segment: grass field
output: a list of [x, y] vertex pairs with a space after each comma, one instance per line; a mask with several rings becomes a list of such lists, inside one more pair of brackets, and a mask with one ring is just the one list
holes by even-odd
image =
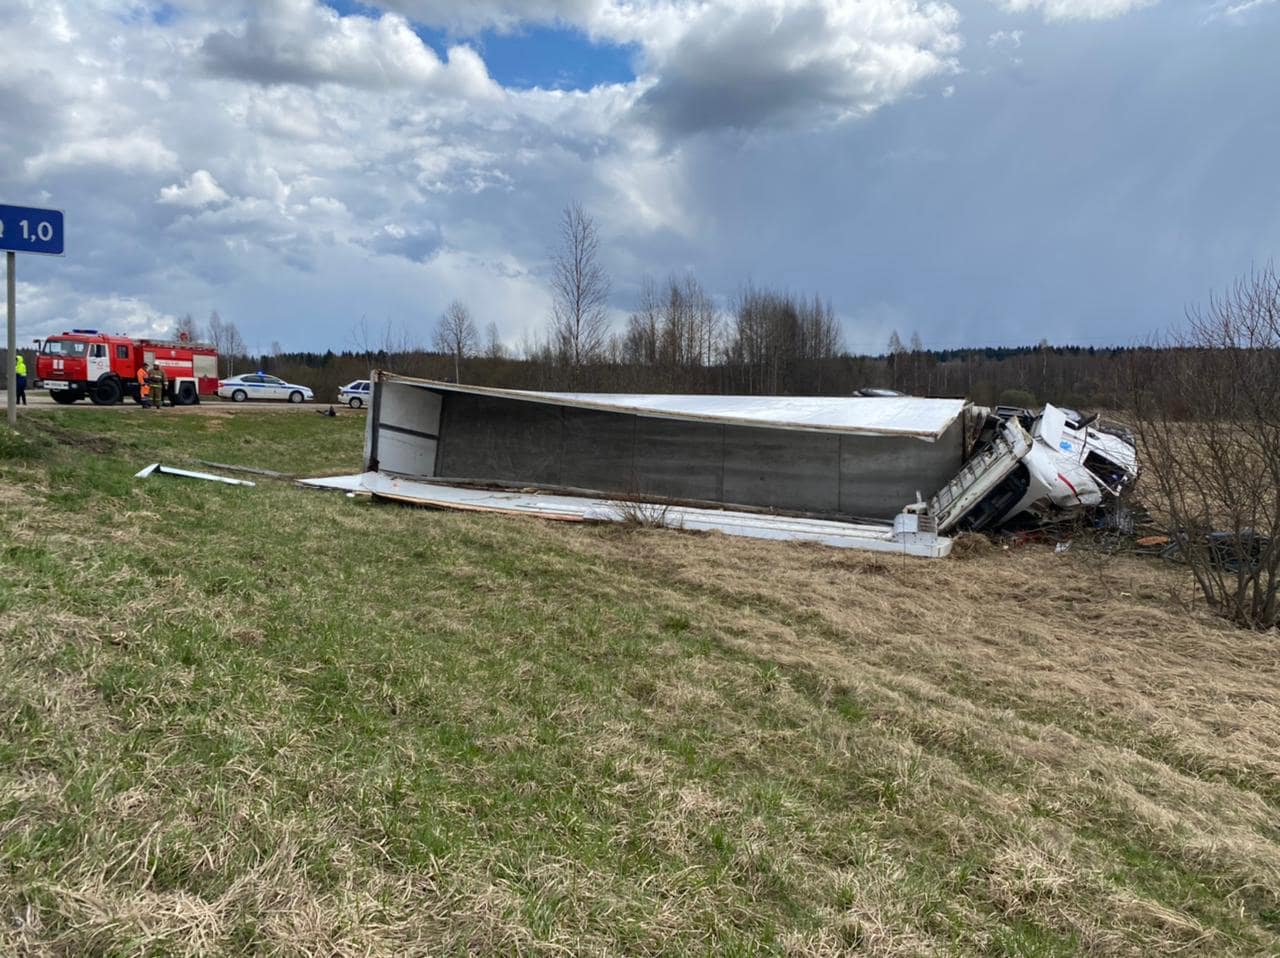
[[939, 563], [671, 532], [583, 526], [378, 506], [266, 480], [254, 489], [131, 475], [147, 463], [234, 462], [301, 474], [357, 468], [363, 418], [294, 415], [122, 416], [82, 411], [30, 414], [0, 441], [0, 954], [292, 954], [1274, 955], [1280, 952], [1280, 667], [1277, 638], [1234, 632], [1201, 613], [1179, 573], [1136, 558], [973, 546]]

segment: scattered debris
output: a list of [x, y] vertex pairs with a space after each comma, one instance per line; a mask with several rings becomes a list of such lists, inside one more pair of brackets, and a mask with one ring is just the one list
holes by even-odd
[[239, 472], [277, 479], [289, 480], [295, 477], [288, 474], [272, 470], [231, 464], [226, 464], [203, 460], [195, 460], [200, 464], [228, 471]]
[[200, 472], [165, 466], [158, 463], [153, 463], [137, 473], [135, 478], [147, 478], [155, 474], [168, 475], [217, 482], [232, 485], [254, 487], [255, 483], [251, 481], [238, 479]]
[[[1245, 528], [1238, 533], [1227, 531], [1216, 531], [1204, 535], [1197, 547], [1206, 551], [1211, 566], [1237, 573], [1243, 569], [1251, 572], [1257, 569], [1263, 555], [1270, 545], [1270, 539]], [[1168, 545], [1159, 553], [1161, 558], [1174, 561], [1186, 561], [1186, 552], [1191, 550], [1190, 537], [1184, 532], [1179, 532], [1170, 538]]]

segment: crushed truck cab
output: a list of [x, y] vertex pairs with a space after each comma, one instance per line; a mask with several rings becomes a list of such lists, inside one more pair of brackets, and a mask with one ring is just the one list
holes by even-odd
[[1047, 404], [1037, 416], [1026, 409], [999, 407], [989, 414], [975, 450], [960, 471], [929, 500], [922, 510], [935, 520], [938, 531], [984, 531], [1018, 519], [1050, 521], [1115, 502], [1136, 483], [1139, 473], [1136, 446], [1126, 428], [1100, 424], [1097, 417], [1087, 417]]

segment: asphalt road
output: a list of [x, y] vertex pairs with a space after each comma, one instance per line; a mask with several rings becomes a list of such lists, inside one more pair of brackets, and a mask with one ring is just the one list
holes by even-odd
[[[67, 405], [55, 403], [46, 390], [28, 390], [27, 395], [28, 406], [18, 406], [18, 414], [46, 410], [72, 410], [83, 409], [128, 412], [144, 412], [157, 415], [197, 415], [224, 414], [232, 411], [239, 412], [297, 413], [327, 410], [331, 403], [316, 401], [293, 404], [284, 401], [250, 401], [242, 403], [234, 403], [226, 400], [203, 398], [198, 406], [172, 407], [166, 406], [159, 410], [145, 409], [130, 399], [113, 406], [96, 406], [86, 399]], [[342, 413], [364, 413], [365, 409], [351, 409], [344, 405], [333, 403], [335, 411]], [[4, 391], [0, 389], [0, 409], [6, 401]]]

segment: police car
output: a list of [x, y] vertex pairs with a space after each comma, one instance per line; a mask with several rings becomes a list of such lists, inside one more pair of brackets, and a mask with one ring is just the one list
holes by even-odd
[[257, 400], [286, 400], [291, 403], [300, 403], [305, 400], [314, 400], [313, 391], [307, 387], [286, 382], [276, 377], [259, 373], [232, 376], [219, 381], [217, 396], [237, 402], [241, 402], [252, 399]]
[[352, 408], [359, 408], [367, 404], [369, 400], [371, 385], [369, 380], [356, 380], [340, 388], [338, 395], [339, 402], [345, 403]]

